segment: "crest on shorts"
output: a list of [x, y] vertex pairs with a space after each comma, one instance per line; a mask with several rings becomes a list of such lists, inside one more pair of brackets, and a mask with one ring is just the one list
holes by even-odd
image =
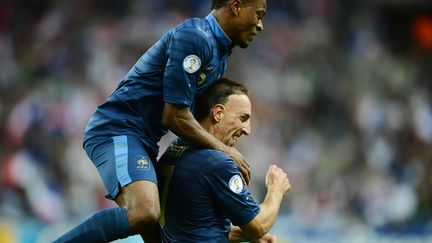
[[139, 169], [148, 169], [146, 170], [150, 169], [150, 164], [149, 159], [144, 156], [139, 155], [141, 156], [137, 156], [137, 160], [136, 161], [138, 170]]
[[229, 184], [229, 188], [234, 192], [238, 194], [239, 193], [243, 190], [243, 182], [240, 176], [239, 175], [235, 175], [230, 179]]
[[201, 61], [199, 57], [195, 55], [189, 55], [184, 59], [183, 63], [183, 67], [186, 72], [191, 73], [191, 74], [196, 72], [200, 67], [201, 65]]

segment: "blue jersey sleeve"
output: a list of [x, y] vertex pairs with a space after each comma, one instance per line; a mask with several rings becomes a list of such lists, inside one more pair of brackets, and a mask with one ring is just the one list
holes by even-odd
[[206, 65], [209, 60], [211, 49], [206, 36], [204, 32], [198, 29], [190, 28], [185, 28], [173, 32], [167, 48], [167, 57], [168, 57], [163, 80], [163, 97], [165, 102], [178, 105], [190, 106], [194, 98], [201, 73], [201, 69]]
[[259, 205], [255, 202], [247, 188], [244, 185], [240, 173], [232, 160], [227, 158], [219, 164], [223, 165], [217, 168], [212, 170], [202, 176], [203, 181], [211, 191], [210, 193], [215, 197], [215, 201], [228, 217], [233, 225], [243, 225], [247, 224], [256, 217], [260, 210]]

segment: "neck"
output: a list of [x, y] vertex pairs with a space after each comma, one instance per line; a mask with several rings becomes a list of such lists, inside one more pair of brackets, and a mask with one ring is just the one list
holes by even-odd
[[215, 10], [214, 10], [211, 12], [217, 21], [219, 25], [226, 35], [232, 40], [231, 35], [232, 37], [232, 29], [229, 27], [232, 25], [230, 16], [228, 15], [230, 11], [226, 11], [222, 9], [226, 7], [222, 7], [222, 8]]
[[215, 129], [215, 124], [213, 124], [207, 119], [202, 121], [201, 120], [200, 124], [204, 129], [205, 130], [210, 134], [214, 136], [215, 135], [216, 127]]

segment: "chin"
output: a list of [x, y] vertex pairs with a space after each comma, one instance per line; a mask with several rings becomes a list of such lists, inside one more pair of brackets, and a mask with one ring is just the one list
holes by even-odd
[[249, 45], [251, 41], [250, 41], [247, 39], [238, 39], [234, 41], [234, 45], [239, 47], [242, 48], [247, 48]]
[[249, 45], [249, 43], [248, 43], [242, 42], [244, 43], [240, 43], [238, 46], [241, 48], [247, 48]]

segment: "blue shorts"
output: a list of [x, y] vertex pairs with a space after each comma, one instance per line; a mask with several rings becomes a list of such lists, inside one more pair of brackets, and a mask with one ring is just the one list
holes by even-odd
[[124, 136], [119, 136], [103, 138], [96, 138], [85, 141], [84, 148], [87, 154], [97, 169], [100, 175], [101, 176], [107, 192], [106, 198], [113, 199], [119, 194], [121, 188], [131, 183], [131, 182], [143, 180], [157, 183], [156, 175], [154, 167], [156, 160], [156, 156], [150, 156], [147, 151], [150, 151], [139, 139], [133, 136]]

